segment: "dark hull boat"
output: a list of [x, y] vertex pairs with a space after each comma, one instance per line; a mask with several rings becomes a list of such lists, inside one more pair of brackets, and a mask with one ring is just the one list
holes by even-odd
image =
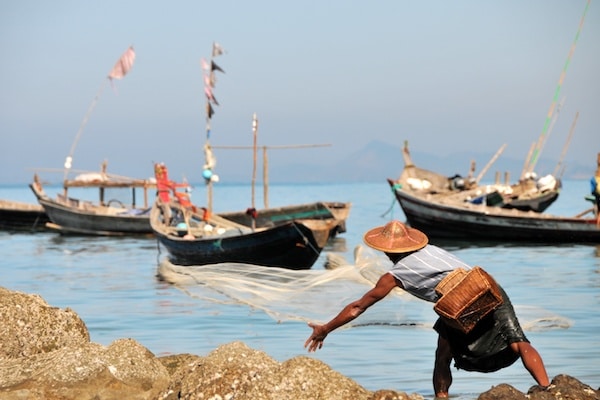
[[519, 242], [600, 243], [600, 226], [595, 218], [571, 217], [564, 217], [514, 209], [507, 209], [464, 201], [461, 197], [427, 195], [423, 196], [418, 196], [409, 191], [399, 187], [390, 178], [388, 182], [410, 225], [425, 232], [428, 236], [443, 238], [513, 242]]
[[319, 226], [310, 226], [299, 220], [289, 221], [267, 228], [252, 229], [217, 216], [207, 216], [205, 212], [199, 212], [193, 207], [184, 207], [176, 201], [163, 202], [158, 198], [151, 209], [150, 220], [152, 229], [160, 244], [167, 249], [171, 263], [185, 266], [224, 263], [242, 263], [299, 270], [310, 269], [318, 258], [328, 239], [331, 224], [323, 224]]

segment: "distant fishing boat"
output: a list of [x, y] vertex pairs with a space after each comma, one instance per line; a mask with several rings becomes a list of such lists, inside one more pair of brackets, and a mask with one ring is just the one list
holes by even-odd
[[[58, 194], [54, 198], [47, 195], [38, 176], [34, 175], [34, 180], [30, 187], [39, 202], [44, 209], [50, 221], [45, 224], [48, 228], [64, 234], [96, 235], [103, 236], [152, 234], [149, 219], [149, 215], [151, 204], [149, 197], [154, 195], [156, 184], [153, 179], [137, 179], [107, 174], [105, 163], [100, 173], [86, 173], [78, 175], [75, 179], [63, 181], [63, 192]], [[71, 197], [68, 191], [73, 188], [91, 190], [97, 193], [97, 201]], [[127, 191], [127, 195], [121, 194], [116, 196], [117, 192]], [[125, 197], [130, 198], [130, 203], [125, 203]]]
[[432, 198], [417, 195], [395, 185], [393, 181], [389, 181], [390, 186], [407, 219], [409, 225], [422, 231], [431, 237], [476, 240], [487, 240], [509, 242], [548, 242], [571, 243], [585, 242], [600, 243], [600, 228], [596, 222], [596, 218], [570, 217], [556, 216], [530, 211], [522, 211], [515, 209], [507, 209], [461, 201], [457, 201], [451, 196]]
[[0, 199], [0, 230], [11, 231], [20, 231], [37, 232], [47, 230], [46, 225], [49, 219], [42, 206], [38, 204], [33, 204], [12, 200]]
[[491, 185], [479, 185], [479, 180], [485, 170], [476, 178], [471, 178], [472, 170], [468, 177], [452, 176], [447, 176], [425, 169], [417, 167], [413, 161], [408, 148], [409, 143], [405, 142], [402, 152], [404, 163], [404, 167], [399, 177], [392, 182], [402, 187], [404, 191], [412, 193], [418, 197], [431, 197], [440, 198], [444, 196], [455, 196], [459, 194], [473, 203], [484, 202], [489, 206], [526, 211], [543, 212], [558, 198], [562, 182], [556, 180], [551, 176], [544, 177], [536, 181], [532, 179], [524, 180], [512, 185], [496, 183]]
[[[416, 192], [388, 178], [391, 190], [402, 209], [410, 226], [421, 230], [431, 237], [457, 239], [501, 241], [505, 243], [513, 242], [564, 243], [600, 243], [600, 221], [597, 217], [598, 211], [595, 206], [577, 214], [572, 217], [554, 215], [488, 205], [486, 201], [475, 203], [460, 192], [439, 194]], [[597, 173], [600, 173], [600, 152], [597, 159]], [[595, 214], [591, 219], [585, 216], [590, 213]]]

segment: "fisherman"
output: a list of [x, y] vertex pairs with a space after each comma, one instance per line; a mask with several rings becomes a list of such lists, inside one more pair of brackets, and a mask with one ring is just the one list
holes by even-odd
[[[324, 325], [309, 323], [308, 326], [314, 330], [303, 346], [311, 352], [321, 349], [328, 334], [358, 317], [370, 307], [390, 293], [394, 288], [398, 287], [421, 299], [435, 303], [441, 296], [435, 291], [441, 281], [456, 269], [471, 270], [469, 266], [447, 251], [428, 243], [428, 237], [421, 231], [406, 226], [398, 221], [392, 221], [384, 226], [373, 228], [366, 233], [363, 239], [368, 246], [383, 252], [394, 264], [391, 270], [381, 276], [375, 286], [359, 299], [346, 305], [337, 316]], [[439, 333], [433, 373], [433, 385], [436, 398], [447, 398], [452, 379], [450, 366], [453, 358], [456, 368], [470, 371], [491, 372], [510, 366], [519, 358], [539, 386], [546, 388], [549, 384], [547, 373], [541, 357], [526, 337], [518, 321], [511, 303], [503, 289], [498, 285], [502, 300], [500, 305], [479, 321], [469, 333], [465, 333], [440, 316], [433, 328]]]
[[600, 174], [595, 175], [597, 176], [592, 177], [590, 181], [591, 187], [591, 193], [595, 200], [596, 212], [597, 216], [598, 215], [600, 206]]
[[599, 227], [600, 225], [600, 152], [597, 157], [599, 157], [597, 161], [598, 165], [595, 175], [591, 178], [590, 182], [591, 186], [591, 194], [594, 198], [595, 201], [594, 206], [594, 210], [596, 217], [596, 222]]

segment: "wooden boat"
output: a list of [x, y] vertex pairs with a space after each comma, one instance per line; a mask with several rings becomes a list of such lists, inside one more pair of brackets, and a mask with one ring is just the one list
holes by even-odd
[[346, 232], [346, 221], [349, 215], [351, 203], [339, 202], [316, 202], [278, 207], [266, 208], [257, 210], [250, 208], [245, 211], [229, 212], [219, 213], [219, 216], [242, 225], [248, 226], [263, 227], [273, 226], [284, 222], [296, 220], [330, 220], [334, 221], [331, 225], [329, 236], [334, 237], [342, 233]]
[[45, 225], [49, 219], [42, 206], [38, 204], [33, 204], [10, 200], [0, 199], [0, 230], [15, 231], [24, 231], [35, 232], [48, 230]]
[[548, 214], [486, 205], [485, 202], [478, 204], [468, 201], [459, 193], [455, 195], [418, 194], [411, 190], [400, 186], [395, 181], [388, 179], [389, 184], [406, 217], [409, 225], [423, 231], [430, 237], [477, 240], [500, 240], [510, 242], [551, 242], [572, 243], [583, 242], [600, 243], [600, 227], [595, 218], [583, 218], [587, 211], [574, 217], [553, 216]]
[[460, 192], [464, 198], [469, 197], [475, 202], [484, 200], [483, 193], [494, 191], [498, 195], [494, 197], [488, 196], [488, 206], [494, 206], [525, 211], [543, 212], [558, 198], [561, 187], [561, 181], [550, 175], [537, 179], [532, 178], [524, 179], [512, 185], [507, 183], [501, 184], [498, 180], [492, 185], [479, 186], [479, 181], [487, 169], [487, 165], [477, 178], [473, 177], [473, 164], [467, 177], [457, 176], [450, 177], [425, 169], [417, 167], [413, 162], [406, 141], [402, 151], [404, 163], [404, 167], [400, 176], [394, 183], [402, 186], [404, 190], [410, 192], [419, 197], [430, 195], [448, 195], [453, 196]]
[[[135, 179], [106, 174], [106, 164], [103, 164], [102, 172], [98, 173], [81, 175], [72, 180], [65, 180], [63, 184], [63, 192], [52, 198], [46, 194], [37, 173], [33, 182], [30, 186], [38, 201], [45, 211], [50, 221], [45, 225], [49, 228], [67, 234], [97, 235], [101, 236], [153, 234], [149, 220], [150, 204], [148, 200], [148, 190], [156, 188], [155, 180]], [[98, 199], [94, 201], [70, 197], [68, 192], [72, 187], [98, 191]], [[118, 191], [130, 193], [131, 204], [125, 204], [123, 200], [115, 198], [105, 198], [108, 191]], [[137, 193], [141, 189], [143, 193], [142, 204], [137, 205]]]
[[222, 263], [242, 263], [299, 270], [310, 269], [318, 258], [329, 237], [330, 225], [322, 225], [320, 229], [315, 226], [311, 227], [298, 220], [288, 221], [266, 228], [251, 228], [214, 215], [208, 215], [207, 209], [199, 209], [190, 205], [182, 205], [178, 199], [163, 202], [159, 196], [151, 209], [150, 222], [154, 233], [161, 245], [167, 249], [172, 263], [180, 265], [202, 265]]

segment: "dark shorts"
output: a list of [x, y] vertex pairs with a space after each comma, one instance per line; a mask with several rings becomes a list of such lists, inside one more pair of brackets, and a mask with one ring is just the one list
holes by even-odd
[[436, 321], [434, 328], [440, 336], [449, 342], [455, 363], [456, 368], [470, 371], [487, 372], [492, 372], [511, 365], [520, 357], [510, 347], [510, 343], [521, 342], [529, 342], [524, 333], [519, 323], [512, 305], [504, 290], [500, 288], [504, 300], [501, 306], [479, 322], [470, 333], [466, 334], [447, 325], [441, 318]]

